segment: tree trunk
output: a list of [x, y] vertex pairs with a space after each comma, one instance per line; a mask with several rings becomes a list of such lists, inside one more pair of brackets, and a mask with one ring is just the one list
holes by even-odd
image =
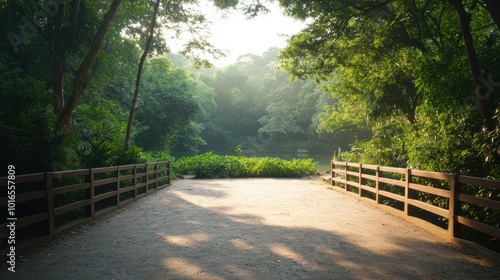
[[156, 24], [156, 20], [160, 3], [160, 0], [157, 0], [154, 8], [154, 12], [151, 20], [149, 28], [149, 32], [144, 51], [140, 60], [138, 68], [135, 87], [133, 99], [131, 105], [129, 117], [126, 134], [125, 141], [125, 149], [128, 149], [130, 144], [130, 140], [133, 123], [136, 105], [139, 93], [143, 69], [144, 64], [146, 59], [153, 39], [154, 33], [154, 29]]
[[50, 43], [51, 71], [51, 84], [53, 92], [53, 104], [55, 113], [59, 115], [62, 111], [64, 104], [64, 76], [65, 58], [63, 48], [63, 30], [65, 14], [65, 9], [64, 4], [58, 4], [58, 12], [54, 26], [54, 30], [49, 43]]
[[498, 0], [484, 0], [485, 6], [485, 7], [491, 15], [494, 22], [500, 30], [500, 1]]
[[64, 4], [57, 4], [58, 6], [56, 21], [54, 24], [54, 30], [50, 40], [51, 72], [51, 78], [53, 93], [53, 104], [56, 114], [61, 114], [64, 107], [64, 81], [67, 53], [76, 32], [76, 24], [78, 17], [80, 4], [80, 0], [74, 0], [72, 4], [71, 14], [69, 20], [70, 28], [64, 28], [66, 14]]
[[104, 38], [121, 3], [121, 0], [113, 0], [113, 1], [109, 9], [99, 27], [87, 55], [80, 65], [79, 69], [77, 71], [73, 82], [73, 86], [71, 94], [60, 115], [57, 127], [58, 131], [65, 133], [69, 132], [73, 112], [85, 88], [87, 76], [90, 69], [94, 63], [96, 58], [100, 51]]
[[64, 105], [64, 74], [65, 60], [61, 58], [56, 58], [52, 65], [51, 73], [52, 77], [51, 83], [52, 81], [53, 97], [53, 102], [54, 110], [56, 114], [60, 114], [62, 112]]
[[488, 125], [491, 121], [491, 117], [488, 111], [487, 105], [486, 101], [488, 97], [485, 86], [481, 82], [482, 77], [481, 70], [479, 65], [477, 55], [474, 46], [473, 39], [470, 27], [470, 15], [467, 14], [463, 5], [462, 0], [449, 0], [449, 1], [455, 9], [456, 11], [462, 34], [464, 40], [465, 48], [469, 64], [472, 74], [475, 87], [475, 93], [480, 115], [484, 123]]

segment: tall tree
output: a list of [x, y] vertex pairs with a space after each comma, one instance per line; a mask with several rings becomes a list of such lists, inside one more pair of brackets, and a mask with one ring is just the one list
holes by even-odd
[[[57, 126], [57, 130], [66, 134], [69, 131], [72, 115], [85, 88], [88, 74], [98, 55], [101, 49], [103, 41], [107, 32], [109, 29], [121, 3], [121, 0], [113, 0], [101, 23], [98, 28], [87, 54], [77, 70], [73, 81], [72, 90], [67, 102], [64, 106], [60, 114]], [[74, 2], [79, 2], [78, 0]]]
[[496, 0], [483, 0], [485, 8], [487, 9], [496, 25], [500, 30], [500, 2]]
[[[454, 27], [449, 25], [446, 21], [450, 14], [447, 4], [442, 1], [431, 0], [409, 1], [321, 1], [301, 1], [284, 0], [279, 1], [289, 14], [299, 18], [315, 18], [310, 25], [300, 34], [292, 38], [291, 44], [287, 47], [282, 56], [285, 67], [293, 74], [303, 76], [311, 74], [328, 78], [334, 72], [337, 65], [345, 65], [349, 59], [346, 55], [352, 55], [354, 44], [364, 50], [371, 48], [370, 52], [374, 51], [385, 52], [389, 48], [395, 49], [408, 48], [413, 48], [430, 57], [434, 55], [434, 50], [445, 49], [444, 44], [457, 43], [451, 36]], [[475, 5], [476, 1], [472, 1], [472, 11], [467, 12], [462, 0], [447, 0], [455, 10], [459, 19], [459, 26], [463, 36], [470, 68], [473, 73], [477, 101], [482, 119], [489, 120], [494, 110], [493, 104], [498, 101], [493, 98], [486, 100], [485, 87], [481, 81], [481, 69], [474, 46], [473, 36], [470, 25], [472, 20], [481, 23], [483, 15], [477, 9]]]
[[[448, 1], [456, 11], [465, 47], [467, 58], [474, 82], [476, 99], [481, 117], [487, 126], [489, 131], [493, 123], [491, 109], [495, 106], [488, 106], [488, 103], [494, 103], [494, 98], [488, 98], [487, 89], [481, 80], [482, 76], [482, 71], [479, 62], [470, 25], [471, 21], [472, 15], [466, 11], [462, 0], [448, 0]], [[489, 2], [489, 7], [493, 10], [492, 4]]]
[[168, 150], [171, 146], [172, 139], [178, 135], [180, 130], [189, 124], [200, 109], [199, 103], [195, 99], [197, 84], [189, 74], [177, 67], [175, 67], [166, 58], [158, 57], [150, 60], [145, 67], [142, 90], [142, 97], [139, 103], [136, 115], [137, 119], [144, 127], [138, 134], [135, 141], [138, 145], [146, 150], [152, 150], [157, 151]]
[[67, 66], [67, 62], [68, 54], [71, 50], [74, 44], [75, 35], [77, 30], [77, 22], [81, 4], [79, 0], [74, 0], [70, 7], [71, 10], [68, 22], [66, 24], [66, 15], [67, 7], [65, 7], [64, 3], [56, 3], [58, 13], [54, 18], [53, 31], [50, 37], [50, 47], [49, 51], [51, 59], [51, 69], [52, 79], [53, 99], [55, 112], [58, 114], [62, 113], [64, 106], [64, 79]]
[[[414, 135], [413, 139], [426, 136], [431, 125], [427, 120], [437, 118], [426, 114], [436, 114], [450, 118], [461, 118], [460, 128], [444, 129], [449, 124], [442, 119], [440, 124], [446, 133], [455, 133], [462, 129], [471, 135], [463, 140], [489, 143], [495, 139], [481, 140], [479, 122], [484, 120], [489, 125], [487, 131], [494, 128], [492, 117], [499, 104], [497, 76], [499, 48], [499, 29], [491, 21], [495, 14], [494, 5], [490, 1], [460, 0], [415, 0], [343, 1], [281, 0], [280, 3], [288, 14], [301, 19], [309, 19], [309, 24], [302, 32], [292, 37], [288, 45], [280, 55], [281, 66], [297, 77], [309, 77], [335, 84], [330, 87], [336, 97], [341, 99], [339, 104], [361, 100], [365, 107], [364, 112], [371, 116], [374, 131], [382, 142], [390, 144], [389, 130], [395, 119], [405, 115], [408, 122], [424, 133], [401, 130], [392, 132]], [[417, 146], [410, 138], [394, 144], [405, 144], [402, 154]], [[465, 105], [473, 96], [477, 106], [473, 115]], [[467, 70], [473, 73], [472, 84], [468, 78]], [[443, 143], [454, 138], [449, 136], [442, 138]], [[384, 117], [377, 121], [376, 115]], [[484, 151], [474, 155], [485, 155]], [[404, 135], [399, 135], [398, 139], [403, 139]], [[331, 118], [338, 121], [342, 118]], [[456, 147], [467, 147], [462, 144]]]
[[132, 128], [135, 110], [136, 105], [139, 93], [140, 86], [143, 69], [154, 35], [154, 29], [155, 29], [158, 12], [161, 0], [156, 0], [152, 17], [148, 30], [149, 32], [145, 47], [141, 58], [139, 64], [138, 68], [133, 99], [131, 104], [129, 117], [126, 134], [125, 141], [125, 149], [129, 149], [128, 148], [130, 144], [130, 139]]

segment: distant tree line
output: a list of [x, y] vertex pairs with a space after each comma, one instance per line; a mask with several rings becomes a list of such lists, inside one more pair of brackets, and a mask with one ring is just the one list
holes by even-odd
[[[211, 54], [216, 58], [222, 54], [208, 42], [205, 31], [207, 23], [203, 13], [189, 7], [199, 1], [90, 1], [86, 0], [22, 1], [7, 0], [0, 3], [0, 141], [1, 159], [26, 173], [168, 159], [210, 151], [235, 151], [269, 153], [276, 149], [291, 150], [303, 148], [331, 154], [340, 147], [343, 152], [337, 158], [343, 160], [500, 178], [500, 51], [499, 6], [495, 1], [477, 0], [411, 0], [346, 1], [278, 0], [286, 14], [306, 21], [306, 28], [289, 39], [287, 47], [283, 50], [271, 49], [261, 55], [244, 55], [234, 64], [221, 68], [205, 68], [211, 65], [199, 53]], [[220, 9], [238, 9], [250, 16], [257, 16], [265, 10], [265, 2], [256, 1], [212, 1]], [[181, 55], [169, 54], [168, 42], [177, 36], [191, 33], [185, 44]], [[164, 33], [165, 29], [172, 31], [172, 38]]]
[[[73, 169], [149, 161], [196, 154], [202, 149], [206, 151], [220, 146], [233, 151], [239, 143], [248, 148], [259, 133], [266, 134], [266, 140], [275, 135], [293, 139], [299, 137], [317, 139], [314, 129], [313, 118], [325, 101], [315, 101], [321, 94], [311, 82], [289, 83], [286, 74], [276, 69], [276, 49], [261, 56], [249, 55], [227, 68], [194, 70], [191, 66], [208, 68], [211, 64], [199, 54], [211, 54], [216, 58], [222, 54], [209, 43], [205, 33], [207, 23], [201, 12], [187, 7], [197, 1], [41, 1], [5, 1], [0, 4], [0, 90], [0, 144], [2, 162], [15, 165], [20, 173]], [[257, 15], [266, 8], [258, 1], [213, 1], [217, 7], [239, 9], [251, 16]], [[167, 29], [178, 35], [189, 33], [192, 40], [186, 42], [181, 55], [167, 57], [169, 37], [161, 29]]]
[[312, 79], [327, 83], [327, 90], [339, 101], [325, 109], [319, 127], [331, 132], [340, 130], [370, 129], [372, 136], [365, 139], [360, 138], [353, 144], [350, 152], [341, 154], [338, 158], [344, 160], [438, 171], [500, 178], [500, 12], [498, 1], [476, 0], [369, 0], [347, 1], [279, 0], [287, 14], [300, 19], [308, 19], [308, 26], [290, 39], [288, 45], [280, 54], [279, 62], [284, 69], [296, 77]]

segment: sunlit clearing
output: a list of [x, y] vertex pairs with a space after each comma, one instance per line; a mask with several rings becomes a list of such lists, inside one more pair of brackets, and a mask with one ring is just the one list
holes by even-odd
[[277, 255], [295, 262], [303, 266], [306, 266], [310, 268], [319, 270], [320, 268], [319, 266], [306, 260], [305, 258], [290, 248], [282, 244], [278, 244], [276, 243], [274, 244], [269, 244], [268, 247], [270, 251]]
[[236, 249], [244, 251], [251, 251], [255, 249], [250, 245], [250, 244], [245, 241], [238, 238], [237, 239], [233, 239], [230, 241]]
[[179, 275], [192, 279], [224, 279], [224, 278], [212, 274], [205, 271], [199, 266], [188, 261], [188, 260], [180, 258], [169, 258], [164, 260], [164, 265], [167, 270], [176, 272]]
[[229, 265], [225, 265], [226, 270], [232, 273], [235, 277], [234, 279], [257, 279], [252, 273], [243, 269], [242, 269], [235, 265], [227, 264]]
[[162, 237], [167, 243], [177, 246], [186, 247], [190, 247], [195, 246], [201, 243], [210, 241], [212, 239], [210, 235], [201, 233], [197, 234], [174, 235], [171, 235], [163, 233], [158, 233], [158, 235]]

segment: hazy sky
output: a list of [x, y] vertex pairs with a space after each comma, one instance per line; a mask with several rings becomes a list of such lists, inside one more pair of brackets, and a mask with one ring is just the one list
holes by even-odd
[[248, 53], [261, 54], [271, 47], [284, 47], [286, 39], [282, 35], [291, 35], [297, 33], [304, 27], [304, 23], [282, 15], [282, 13], [277, 3], [268, 4], [271, 12], [253, 19], [247, 19], [239, 12], [234, 12], [225, 18], [221, 18], [222, 13], [212, 8], [209, 14], [214, 24], [212, 28], [213, 39], [212, 43], [217, 47], [223, 50], [229, 50], [226, 62], [234, 62], [239, 55]]
[[212, 23], [211, 27], [212, 37], [210, 41], [214, 46], [224, 51], [227, 56], [219, 61], [210, 60], [217, 66], [224, 66], [236, 61], [238, 56], [249, 53], [260, 55], [271, 47], [283, 48], [286, 44], [286, 38], [282, 35], [291, 35], [299, 32], [305, 25], [304, 23], [282, 15], [282, 12], [277, 3], [267, 3], [266, 6], [271, 10], [268, 14], [262, 15], [252, 19], [247, 19], [240, 11], [219, 11], [211, 4], [202, 4], [207, 2], [202, 0], [200, 8]]

